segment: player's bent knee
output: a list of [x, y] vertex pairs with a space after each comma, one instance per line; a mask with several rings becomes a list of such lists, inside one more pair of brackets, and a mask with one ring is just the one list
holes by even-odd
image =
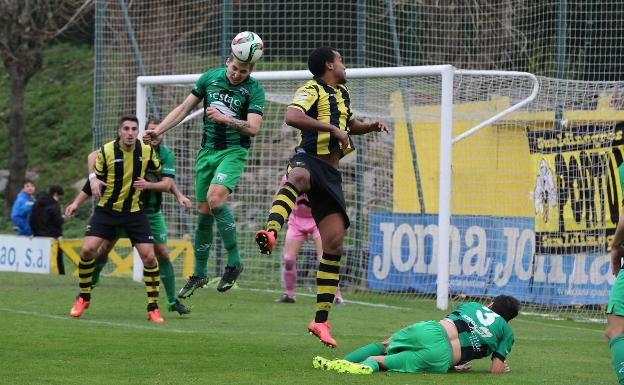
[[166, 259], [169, 259], [169, 255], [165, 244], [154, 244], [154, 251], [155, 255], [158, 260], [158, 261]]
[[341, 255], [343, 254], [343, 250], [342, 239], [339, 239], [334, 238], [330, 239], [326, 240], [328, 241], [323, 240], [323, 251], [330, 254], [335, 255]]
[[95, 258], [96, 250], [92, 248], [88, 247], [85, 247], [81, 248], [81, 254], [82, 258], [86, 260], [90, 260]]
[[225, 203], [225, 199], [224, 199], [221, 197], [210, 197], [209, 195], [207, 204], [208, 206], [210, 211], [212, 212], [213, 209], [218, 207]]
[[150, 269], [156, 267], [157, 265], [157, 261], [154, 255], [150, 255], [152, 256], [145, 257], [142, 261], [145, 267]]
[[614, 314], [609, 314], [607, 317], [607, 326], [604, 334], [607, 339], [611, 339], [619, 335], [624, 334], [624, 317]]
[[296, 261], [293, 257], [293, 259], [290, 259], [284, 258], [284, 268], [287, 270], [293, 270], [296, 266]]
[[208, 202], [198, 202], [197, 206], [197, 210], [201, 213], [205, 215], [212, 215], [212, 210], [211, 212], [210, 206]]
[[310, 177], [309, 173], [304, 169], [295, 169], [289, 173], [288, 177], [288, 181], [297, 188], [300, 192], [304, 192], [309, 189]]
[[624, 325], [616, 324], [618, 325], [610, 325], [608, 324], [605, 330], [604, 335], [608, 340], [610, 340], [615, 337], [619, 335], [624, 334]]

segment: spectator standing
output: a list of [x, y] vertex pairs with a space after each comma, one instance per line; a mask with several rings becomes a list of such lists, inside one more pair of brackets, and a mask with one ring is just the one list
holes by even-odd
[[17, 230], [17, 235], [24, 235], [29, 236], [33, 234], [30, 227], [29, 220], [34, 202], [34, 198], [33, 195], [35, 191], [35, 186], [33, 180], [26, 179], [24, 182], [22, 191], [18, 195], [12, 207], [11, 219]]
[[[49, 192], [43, 191], [37, 194], [35, 202], [33, 204], [29, 222], [34, 236], [51, 237], [59, 240], [62, 236], [63, 231], [62, 227], [64, 221], [59, 201], [64, 194], [63, 188], [57, 185], [50, 187]], [[59, 246], [56, 257], [59, 274], [64, 275], [65, 273], [63, 259], [63, 255]]]

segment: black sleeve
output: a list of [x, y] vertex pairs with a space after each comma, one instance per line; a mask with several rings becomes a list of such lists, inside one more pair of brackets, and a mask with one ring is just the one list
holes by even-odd
[[63, 214], [62, 214], [60, 205], [57, 203], [52, 207], [51, 220], [57, 229], [59, 229], [62, 233], [62, 228], [64, 221]]
[[501, 360], [501, 361], [505, 361], [507, 359], [501, 355], [501, 354], [497, 352], [493, 352], [491, 357], [492, 359], [497, 358]]
[[90, 186], [90, 182], [88, 178], [87, 179], [82, 189], [82, 191], [86, 193], [89, 196], [93, 195], [92, 194]]

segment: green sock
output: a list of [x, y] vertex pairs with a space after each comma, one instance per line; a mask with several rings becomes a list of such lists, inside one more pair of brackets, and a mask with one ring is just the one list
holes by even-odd
[[174, 271], [173, 266], [169, 258], [158, 259], [160, 277], [163, 284], [166, 292], [167, 300], [168, 304], [173, 305], [176, 301], [176, 294], [175, 275]]
[[362, 360], [361, 364], [364, 365], [371, 367], [373, 370], [373, 372], [379, 372], [380, 370], [378, 362], [374, 360], [370, 359], [367, 359], [363, 361]]
[[207, 277], [207, 262], [209, 254], [209, 251], [213, 244], [213, 230], [214, 216], [201, 213], [198, 214], [198, 224], [195, 233], [194, 245], [195, 259], [194, 276]]
[[348, 354], [348, 355], [343, 358], [348, 361], [358, 363], [362, 362], [371, 356], [375, 356], [382, 355], [384, 351], [384, 345], [380, 342], [372, 343], [364, 346]]
[[108, 255], [104, 255], [104, 256], [97, 255], [95, 259], [94, 271], [92, 277], [92, 287], [96, 287], [99, 282], [101, 272], [108, 261]]
[[609, 341], [609, 347], [611, 351], [612, 355], [612, 361], [611, 363], [616, 375], [618, 382], [620, 385], [624, 384], [624, 333], [614, 337]]
[[216, 221], [217, 227], [227, 253], [227, 265], [231, 267], [240, 267], [241, 262], [238, 249], [236, 224], [232, 213], [228, 206], [224, 204], [212, 210]]

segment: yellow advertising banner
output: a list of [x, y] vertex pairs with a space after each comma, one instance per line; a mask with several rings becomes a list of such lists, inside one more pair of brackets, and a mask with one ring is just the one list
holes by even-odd
[[535, 184], [531, 195], [533, 200], [535, 216], [536, 250], [537, 254], [568, 254], [605, 251], [609, 244], [619, 218], [622, 199], [618, 167], [622, 164], [622, 126], [613, 131], [613, 125], [605, 124], [589, 124], [567, 129], [563, 134], [560, 129], [527, 132], [532, 164], [535, 171]]

